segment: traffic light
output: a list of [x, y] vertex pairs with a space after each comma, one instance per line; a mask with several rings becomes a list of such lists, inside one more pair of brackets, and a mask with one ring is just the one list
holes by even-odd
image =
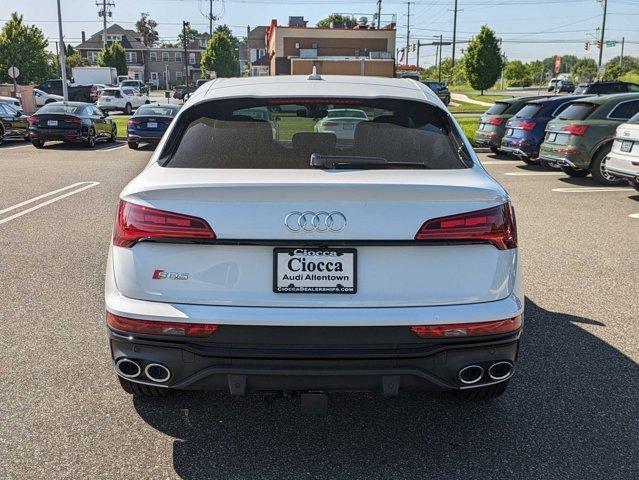
[[602, 48], [602, 44], [600, 40], [597, 40], [596, 43], [597, 48], [600, 49]]
[[589, 51], [589, 46], [590, 46], [589, 42], [585, 42], [584, 47], [585, 50], [588, 51]]

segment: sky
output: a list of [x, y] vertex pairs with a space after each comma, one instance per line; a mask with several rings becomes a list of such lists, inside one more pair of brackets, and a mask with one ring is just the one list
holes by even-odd
[[[456, 56], [460, 57], [465, 44], [485, 23], [503, 39], [502, 48], [509, 60], [519, 59], [525, 62], [550, 56], [570, 54], [597, 59], [598, 51], [592, 44], [589, 52], [584, 49], [585, 41], [594, 41], [603, 18], [602, 0], [458, 0], [458, 44]], [[302, 16], [312, 25], [332, 13], [353, 14], [371, 19], [376, 9], [376, 0], [329, 0], [322, 2], [306, 0], [214, 0], [213, 11], [219, 18], [214, 24], [228, 24], [237, 36], [246, 35], [246, 26], [268, 25], [273, 18], [281, 24], [287, 24], [289, 15]], [[189, 20], [193, 27], [201, 31], [208, 31], [209, 0], [111, 0], [115, 5], [110, 23], [117, 23], [126, 28], [133, 28], [142, 11], [158, 22], [160, 39], [176, 41], [183, 20]], [[444, 41], [452, 39], [454, 0], [414, 0], [410, 6], [410, 42], [433, 42], [433, 36], [443, 35]], [[622, 36], [626, 39], [625, 54], [639, 56], [639, 0], [608, 0], [608, 13], [606, 23], [606, 39], [619, 41], [616, 46], [604, 49], [604, 61], [620, 54]], [[24, 15], [25, 22], [39, 26], [51, 42], [58, 40], [56, 0], [26, 0], [15, 2], [0, 0], [0, 22], [4, 23], [14, 10]], [[88, 36], [102, 29], [95, 0], [61, 0], [65, 43], [78, 44], [83, 30]], [[382, 17], [397, 15], [397, 46], [406, 45], [407, 2], [402, 0], [382, 0]], [[432, 65], [435, 60], [435, 47], [421, 47], [420, 66]], [[451, 56], [451, 46], [444, 46], [444, 58]], [[409, 62], [415, 64], [415, 54], [411, 54]]]

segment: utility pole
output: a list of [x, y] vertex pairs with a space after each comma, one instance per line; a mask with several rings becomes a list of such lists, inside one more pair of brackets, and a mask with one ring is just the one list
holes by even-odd
[[213, 0], [209, 0], [210, 7], [209, 12], [209, 31], [210, 37], [212, 37], [213, 29]]
[[454, 7], [454, 21], [453, 28], [452, 47], [451, 70], [451, 71], [454, 70], [455, 64], [456, 37], [457, 20], [458, 6], [458, 0], [455, 0]]
[[189, 84], [188, 65], [187, 50], [188, 41], [187, 34], [187, 29], [190, 29], [190, 22], [186, 21], [183, 21], [183, 42], [184, 56], [185, 78], [185, 83], [188, 88]]
[[407, 30], [406, 37], [405, 64], [407, 67], [409, 63], [408, 58], [409, 51], [410, 37], [410, 7], [411, 3], [409, 0], [407, 3]]
[[65, 47], [63, 39], [62, 20], [60, 0], [57, 0], [58, 26], [59, 33], [60, 51], [60, 61], [61, 73], [62, 85], [64, 101], [68, 101], [68, 94], [67, 81], [66, 70]]
[[416, 66], [419, 67], [420, 59], [420, 51], [421, 41], [419, 40], [417, 40], [416, 47]]
[[623, 74], [623, 65], [624, 53], [625, 41], [625, 37], [622, 37], [621, 51], [620, 62], [620, 71], [621, 69]]
[[[438, 72], [438, 82], [441, 83], [442, 79], [442, 69], [441, 71], [442, 65], [442, 50], [443, 36], [444, 35], [440, 34], [439, 39], [439, 43], [438, 48], [439, 52], [438, 61], [439, 59]], [[454, 51], [454, 46], [453, 49]]]
[[606, 21], [607, 13], [607, 6], [608, 0], [603, 0], [604, 9], [603, 16], [601, 32], [600, 43], [600, 49], [599, 54], [598, 67], [601, 68], [602, 64], [602, 59], [604, 46], [605, 30]]
[[378, 31], [380, 29], [381, 21], [381, 10], [382, 0], [377, 0], [377, 27]]
[[250, 27], [251, 26], [247, 25], [246, 44], [246, 58], [248, 69], [247, 76], [251, 76], [251, 69], [252, 65], [251, 54], [250, 31]]
[[107, 26], [107, 17], [111, 17], [112, 15], [110, 8], [115, 6], [114, 2], [110, 0], [103, 0], [99, 1], [96, 1], [96, 6], [100, 7], [98, 14], [99, 17], [102, 17], [103, 23], [103, 30], [102, 35], [103, 41], [103, 45], [106, 46], [107, 42], [107, 32], [106, 34]]

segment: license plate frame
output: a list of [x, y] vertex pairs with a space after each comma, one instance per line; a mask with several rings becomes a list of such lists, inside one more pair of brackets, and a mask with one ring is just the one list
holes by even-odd
[[[353, 294], [357, 293], [357, 249], [351, 248], [334, 248], [324, 247], [320, 248], [306, 247], [292, 247], [288, 248], [273, 248], [273, 292], [279, 294]], [[305, 278], [301, 280], [295, 279], [296, 283], [292, 283], [287, 286], [280, 284], [280, 256], [285, 254], [284, 261], [297, 251], [307, 252], [296, 255], [299, 259], [306, 259], [332, 261], [338, 259], [345, 260], [350, 258], [350, 270], [344, 267], [342, 272], [325, 272], [311, 271], [299, 272], [299, 275], [316, 275], [351, 276], [353, 280], [348, 280], [343, 284], [339, 284], [336, 279], [333, 286], [322, 286], [320, 281], [314, 285], [299, 285], [300, 281], [305, 282], [310, 281]], [[322, 252], [322, 255], [309, 255], [308, 252]], [[291, 281], [282, 279], [282, 282]], [[330, 255], [331, 251], [336, 255]], [[295, 266], [301, 267], [301, 263]], [[290, 272], [289, 270], [281, 274]]]
[[50, 127], [57, 127], [58, 125], [58, 120], [47, 120], [47, 126]]
[[557, 138], [557, 133], [555, 132], [549, 132], [548, 135], [548, 141], [553, 142], [555, 142]]
[[630, 140], [622, 140], [621, 146], [620, 147], [620, 151], [624, 153], [630, 153], [632, 150], [634, 145], [634, 141]]
[[506, 134], [505, 136], [509, 137], [514, 136], [515, 130], [514, 128], [509, 128], [506, 130]]

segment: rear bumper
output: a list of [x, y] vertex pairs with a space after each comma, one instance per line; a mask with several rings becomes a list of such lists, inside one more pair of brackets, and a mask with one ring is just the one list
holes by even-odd
[[57, 131], [51, 130], [41, 130], [29, 129], [29, 137], [32, 139], [36, 139], [44, 141], [51, 140], [60, 140], [72, 142], [83, 142], [86, 138], [86, 134], [81, 129], [75, 130], [61, 130]]
[[[240, 344], [213, 346], [202, 343], [178, 343], [156, 339], [124, 336], [110, 331], [110, 343], [114, 364], [123, 357], [140, 364], [141, 373], [134, 378], [126, 377], [130, 381], [167, 388], [226, 391], [234, 395], [270, 391], [368, 391], [390, 396], [406, 391], [436, 391], [475, 388], [507, 380], [513, 373], [504, 378], [494, 379], [489, 376], [490, 365], [500, 362], [507, 362], [514, 366], [517, 357], [520, 332], [489, 339], [400, 348], [371, 344], [364, 349], [361, 344], [351, 348], [295, 348], [279, 346], [258, 347]], [[155, 382], [145, 375], [146, 366], [152, 363], [161, 364], [170, 370], [170, 378], [164, 382]], [[459, 371], [470, 365], [479, 365], [485, 370], [480, 379], [471, 385], [460, 382]], [[348, 337], [352, 330], [360, 327], [344, 327], [344, 337]], [[233, 327], [223, 325], [215, 335]]]
[[127, 140], [133, 142], [154, 143], [158, 143], [161, 139], [164, 132], [163, 132], [158, 135], [153, 134], [149, 134], [127, 133]]

